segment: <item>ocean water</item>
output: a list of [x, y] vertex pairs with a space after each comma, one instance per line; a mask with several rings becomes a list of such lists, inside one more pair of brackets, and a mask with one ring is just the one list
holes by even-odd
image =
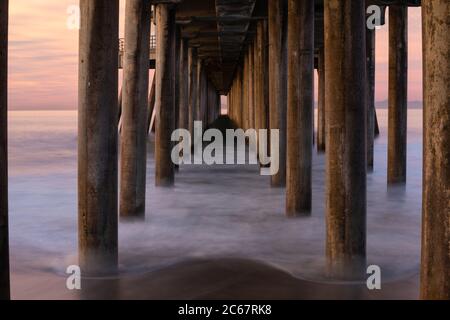
[[[182, 166], [176, 176], [176, 186], [171, 189], [154, 188], [153, 136], [148, 142], [146, 222], [119, 224], [120, 277], [148, 274], [191, 259], [233, 258], [254, 260], [273, 266], [299, 279], [319, 283], [337, 282], [325, 276], [324, 168], [325, 156], [314, 152], [313, 167], [313, 208], [311, 217], [291, 219], [284, 217], [284, 190], [269, 188], [269, 177], [259, 176], [257, 166]], [[10, 111], [9, 116], [9, 188], [12, 289], [13, 298], [78, 298], [65, 289], [65, 271], [68, 266], [77, 262], [77, 111]], [[417, 283], [420, 259], [422, 146], [422, 110], [411, 109], [408, 113], [408, 173], [406, 186], [400, 187], [388, 187], [386, 181], [387, 163], [387, 109], [377, 110], [381, 133], [375, 144], [375, 171], [368, 174], [367, 207], [367, 239], [368, 263], [381, 266], [383, 280], [388, 283], [410, 279]], [[417, 296], [417, 284], [407, 289], [401, 296], [409, 298]]]

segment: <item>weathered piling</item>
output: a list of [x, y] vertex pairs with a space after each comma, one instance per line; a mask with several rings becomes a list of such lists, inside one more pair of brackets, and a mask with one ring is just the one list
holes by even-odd
[[309, 214], [311, 210], [312, 192], [311, 193], [312, 181], [311, 177], [312, 171], [312, 154], [313, 110], [314, 92], [313, 88], [314, 82], [314, 0], [288, 0], [288, 74], [287, 134], [287, 169], [286, 192], [286, 215], [291, 216]]
[[188, 58], [188, 40], [180, 38], [180, 57], [179, 74], [180, 78], [179, 93], [179, 113], [178, 128], [189, 129], [189, 81]]
[[422, 0], [423, 37], [424, 93], [424, 125], [423, 180], [422, 241], [421, 284], [421, 298], [426, 299], [450, 299], [450, 167], [450, 97], [449, 93], [450, 83], [450, 58], [450, 2], [446, 0]]
[[197, 121], [201, 121], [203, 116], [202, 109], [204, 101], [203, 93], [203, 89], [204, 83], [203, 74], [204, 64], [202, 59], [198, 59], [197, 64], [197, 86], [196, 84], [197, 92], [196, 94], [197, 98], [197, 102], [195, 108], [195, 120]]
[[320, 47], [318, 51], [318, 112], [318, 116], [317, 139], [317, 148], [318, 152], [324, 152], [325, 150], [326, 131], [325, 114], [326, 110], [325, 109], [326, 104], [325, 101], [325, 62], [324, 47]]
[[78, 120], [78, 186], [79, 262], [84, 275], [89, 274], [97, 275], [116, 271], [117, 266], [118, 254], [118, 216], [117, 212], [118, 192], [118, 150], [117, 142], [118, 130], [117, 125], [118, 103], [117, 95], [118, 89], [118, 58], [119, 0], [80, 0], [81, 13], [79, 51], [79, 97]]
[[261, 129], [261, 116], [262, 108], [261, 104], [263, 103], [261, 86], [262, 82], [261, 75], [262, 75], [261, 70], [262, 66], [261, 59], [261, 52], [258, 51], [262, 49], [262, 43], [260, 33], [261, 33], [259, 25], [260, 27], [261, 22], [258, 22], [256, 26], [256, 34], [254, 40], [254, 48], [253, 52], [254, 56], [254, 95], [255, 108], [254, 112], [255, 120], [255, 129], [257, 130]]
[[244, 52], [244, 56], [242, 65], [243, 71], [243, 78], [242, 89], [243, 93], [242, 112], [242, 127], [244, 130], [248, 129], [249, 125], [249, 55], [248, 50]]
[[268, 6], [269, 62], [269, 85], [270, 129], [276, 129], [280, 130], [279, 151], [279, 169], [277, 174], [271, 176], [271, 185], [274, 187], [284, 186], [286, 182], [286, 136], [287, 82], [287, 32], [286, 6], [287, 2], [284, 0], [269, 0]]
[[232, 105], [233, 86], [231, 86], [227, 95], [227, 114], [230, 119], [234, 118], [233, 117], [233, 103]]
[[389, 95], [388, 128], [388, 184], [403, 183], [406, 181], [407, 130], [407, 66], [408, 60], [407, 29], [408, 25], [407, 16], [407, 6], [397, 5], [391, 5], [389, 8]]
[[325, 2], [325, 63], [326, 67], [325, 80], [327, 137], [326, 138], [327, 157], [326, 164], [326, 248], [328, 270], [331, 277], [346, 278], [359, 277], [365, 275], [366, 235], [366, 115], [365, 93], [366, 67], [365, 58], [366, 54], [365, 45], [365, 6], [363, 1], [343, 0], [330, 0]]
[[125, 48], [123, 72], [124, 76], [123, 90], [122, 129], [120, 139], [121, 144], [120, 151], [120, 217], [125, 218], [145, 218], [146, 165], [147, 117], [149, 82], [149, 56], [151, 4], [149, 0], [127, 0], [125, 14]]
[[172, 186], [174, 183], [174, 166], [171, 159], [171, 150], [172, 148], [171, 135], [175, 127], [175, 45], [176, 39], [175, 10], [172, 4], [165, 3], [161, 3], [156, 5], [156, 51], [156, 128], [155, 151], [155, 182], [156, 186]]
[[243, 102], [244, 98], [243, 87], [243, 71], [242, 67], [238, 67], [237, 73], [236, 76], [236, 81], [235, 110], [236, 108], [235, 115], [235, 120], [238, 126], [243, 127]]
[[376, 33], [375, 29], [370, 29], [366, 28], [366, 68], [367, 85], [366, 89], [367, 93], [366, 101], [367, 105], [367, 167], [369, 171], [372, 171], [374, 166], [374, 149], [375, 127], [375, 58], [375, 39]]
[[8, 77], [7, 73], [8, 69], [8, 10], [9, 0], [1, 0], [0, 3], [0, 191], [0, 279], [0, 300], [9, 300], [10, 298], [9, 252], [8, 214], [8, 159], [7, 134], [8, 130], [7, 123], [7, 105]]
[[234, 81], [232, 81], [227, 97], [227, 114], [230, 118], [230, 119], [234, 120]]
[[255, 44], [251, 43], [248, 48], [248, 90], [247, 95], [248, 93], [248, 128], [255, 129], [255, 100], [254, 102], [255, 94], [255, 84], [254, 73], [255, 69], [254, 62], [254, 45]]
[[[177, 25], [175, 28], [175, 47], [174, 66], [174, 70], [173, 74], [174, 80], [174, 103], [175, 107], [174, 124], [174, 128], [179, 128], [179, 119], [180, 89], [181, 73], [180, 75], [181, 55], [181, 43], [180, 41], [181, 37], [181, 33], [180, 29]], [[178, 169], [178, 166], [175, 166], [175, 169]]]
[[255, 45], [255, 118], [255, 129], [267, 129], [269, 120], [269, 91], [268, 84], [269, 86], [268, 71], [268, 60], [267, 39], [268, 35], [267, 24], [267, 20], [257, 22], [257, 33]]
[[208, 120], [207, 116], [208, 100], [208, 87], [209, 85], [207, 77], [206, 69], [207, 68], [203, 67], [201, 75], [201, 100], [200, 98], [201, 104], [200, 106], [201, 114], [200, 120], [203, 121], [204, 125], [207, 125]]
[[188, 51], [188, 58], [189, 90], [189, 95], [188, 118], [188, 122], [189, 126], [188, 126], [191, 137], [193, 137], [194, 129], [194, 122], [196, 119], [197, 94], [197, 65], [198, 61], [197, 56], [197, 49], [189, 46]]

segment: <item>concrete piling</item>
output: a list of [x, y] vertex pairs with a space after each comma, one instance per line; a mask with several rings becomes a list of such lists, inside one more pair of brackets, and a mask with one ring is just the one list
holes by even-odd
[[266, 20], [262, 21], [259, 21], [257, 25], [257, 38], [255, 44], [255, 111], [255, 129], [269, 129], [269, 75], [268, 71], [269, 67], [268, 60], [268, 50], [267, 46], [268, 40], [268, 25]]
[[176, 38], [175, 11], [172, 4], [164, 3], [156, 4], [156, 29], [157, 33], [156, 38], [157, 43], [156, 48], [156, 126], [155, 153], [155, 182], [156, 186], [172, 186], [174, 183], [174, 166], [171, 159], [172, 144], [171, 140], [171, 136], [175, 126], [175, 46]]
[[325, 80], [327, 137], [326, 138], [327, 157], [326, 164], [326, 248], [328, 271], [331, 276], [341, 278], [361, 277], [365, 275], [366, 239], [366, 97], [365, 84], [366, 80], [365, 17], [365, 2], [349, 0], [330, 0], [325, 2], [324, 18], [325, 22], [325, 63], [326, 67]]
[[271, 185], [274, 187], [281, 187], [286, 185], [286, 138], [287, 82], [287, 11], [287, 2], [284, 0], [270, 0], [268, 3], [268, 19], [269, 65], [269, 99], [270, 129], [276, 129], [280, 130], [279, 153], [279, 169], [277, 174], [271, 176]]
[[180, 78], [179, 93], [179, 128], [189, 129], [189, 83], [188, 52], [188, 41], [185, 39], [180, 39], [180, 57], [179, 74]]
[[250, 84], [249, 77], [249, 54], [248, 49], [244, 54], [242, 69], [243, 67], [243, 77], [242, 90], [243, 94], [242, 111], [242, 128], [246, 131], [249, 127], [249, 95], [250, 97], [249, 88]]
[[366, 102], [367, 100], [367, 167], [369, 171], [372, 171], [374, 166], [374, 149], [375, 127], [375, 40], [376, 30], [366, 29], [366, 68], [367, 85], [366, 89], [367, 93]]
[[202, 59], [198, 59], [197, 64], [197, 82], [196, 86], [197, 90], [196, 97], [197, 95], [197, 102], [195, 108], [195, 120], [198, 121], [202, 121], [203, 116], [203, 112], [204, 96], [203, 97], [204, 89], [204, 81], [203, 74], [204, 64]]
[[197, 66], [198, 62], [197, 55], [197, 49], [189, 46], [188, 51], [188, 64], [189, 89], [189, 94], [188, 117], [188, 126], [191, 137], [193, 137], [194, 129], [194, 122], [196, 119], [197, 94]]
[[143, 219], [145, 214], [146, 169], [147, 121], [147, 113], [149, 85], [149, 54], [150, 32], [150, 12], [151, 8], [149, 0], [127, 0], [125, 14], [125, 41], [123, 97], [122, 125], [120, 155], [120, 218], [136, 218]]
[[311, 209], [312, 193], [311, 189], [312, 185], [312, 154], [313, 114], [314, 92], [313, 88], [314, 82], [314, 0], [289, 0], [288, 19], [288, 94], [287, 117], [287, 170], [286, 193], [286, 214], [290, 216], [310, 214]]
[[391, 5], [389, 8], [389, 99], [388, 132], [388, 184], [405, 183], [406, 181], [407, 131], [407, 68], [408, 58], [407, 37], [408, 15], [407, 13], [408, 7], [399, 5]]
[[450, 54], [450, 3], [446, 0], [422, 0], [423, 41], [424, 87], [424, 111], [423, 190], [422, 213], [422, 250], [421, 273], [421, 299], [437, 299], [450, 300], [450, 166], [450, 97], [449, 93], [450, 83], [450, 62], [449, 58]]
[[79, 261], [81, 269], [84, 275], [98, 275], [116, 271], [118, 256], [118, 207], [118, 148], [117, 144], [118, 134], [117, 122], [118, 108], [118, 58], [119, 0], [80, 0], [81, 16], [79, 50], [79, 97], [78, 120], [78, 187]]
[[254, 93], [255, 88], [254, 69], [255, 71], [254, 64], [254, 46], [252, 42], [248, 48], [248, 84], [249, 82], [248, 89], [248, 128], [255, 129], [255, 91]]

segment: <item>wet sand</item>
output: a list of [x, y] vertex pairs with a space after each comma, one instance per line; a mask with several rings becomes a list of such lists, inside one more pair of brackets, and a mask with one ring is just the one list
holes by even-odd
[[368, 290], [365, 283], [339, 284], [335, 283], [315, 282], [299, 279], [280, 269], [261, 262], [249, 260], [222, 258], [185, 261], [153, 272], [143, 274], [125, 275], [103, 279], [82, 279], [82, 291], [68, 291], [65, 287], [65, 277], [48, 274], [34, 275], [27, 279], [27, 275], [15, 274], [13, 280], [17, 279], [20, 284], [15, 286], [15, 290], [20, 291], [22, 299], [158, 299], [166, 300], [187, 299], [204, 299], [208, 300], [221, 299], [352, 299], [417, 299], [416, 291], [418, 279], [418, 275], [403, 279], [384, 283], [381, 290]]

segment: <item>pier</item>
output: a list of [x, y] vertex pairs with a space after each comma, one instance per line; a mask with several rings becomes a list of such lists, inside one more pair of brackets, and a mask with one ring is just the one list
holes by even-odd
[[[153, 174], [156, 188], [172, 188], [177, 185], [177, 172], [184, 170], [171, 161], [173, 130], [180, 128], [189, 130], [194, 141], [202, 141], [202, 136], [194, 135], [194, 121], [202, 121], [205, 129], [221, 116], [221, 100], [226, 98], [229, 122], [243, 129], [279, 130], [279, 171], [270, 178], [270, 187], [285, 191], [285, 219], [308, 219], [311, 214], [313, 152], [326, 153], [325, 175], [326, 257], [327, 277], [338, 280], [362, 281], [366, 278], [368, 233], [366, 227], [367, 193], [367, 175], [378, 166], [374, 159], [374, 140], [378, 134], [374, 99], [376, 29], [367, 29], [367, 6], [378, 5], [382, 10], [381, 24], [388, 7], [389, 13], [389, 111], [387, 185], [403, 185], [406, 180], [407, 115], [408, 6], [421, 6], [423, 23], [424, 107], [421, 299], [450, 299], [450, 100], [449, 91], [450, 47], [449, 28], [450, 4], [448, 0], [315, 0], [255, 0], [237, 1], [215, 0], [127, 0], [125, 12], [125, 39], [119, 39], [119, 0], [81, 0], [80, 46], [79, 57], [78, 208], [79, 261], [83, 274], [97, 276], [111, 275], [118, 271], [118, 230], [121, 224], [145, 220], [146, 208], [152, 208], [151, 200], [146, 204], [146, 174]], [[7, 127], [8, 0], [0, 0], [0, 299], [9, 299]], [[155, 132], [154, 151], [147, 151], [149, 129]], [[314, 132], [314, 100], [318, 102], [318, 132]], [[146, 173], [149, 155], [154, 155], [154, 172]], [[314, 97], [314, 71], [318, 74], [318, 97]], [[119, 97], [119, 68], [123, 69], [123, 82]], [[149, 71], [155, 69], [153, 84], [149, 86]]]

